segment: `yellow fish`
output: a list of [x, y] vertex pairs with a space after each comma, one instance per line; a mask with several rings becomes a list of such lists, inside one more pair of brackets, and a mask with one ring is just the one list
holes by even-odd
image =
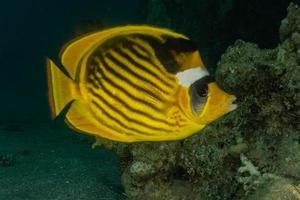
[[203, 64], [199, 53], [195, 44], [184, 35], [165, 29], [142, 25], [132, 25], [113, 28], [88, 34], [74, 40], [65, 45], [60, 54], [61, 63], [66, 72], [61, 71], [52, 60], [48, 59], [48, 79], [50, 104], [53, 117], [57, 116], [67, 105], [71, 104], [65, 117], [67, 124], [72, 128], [80, 132], [121, 142], [152, 141], [163, 141], [183, 139], [197, 132], [221, 116], [235, 109], [236, 105], [232, 103], [236, 97], [221, 90], [209, 75]]

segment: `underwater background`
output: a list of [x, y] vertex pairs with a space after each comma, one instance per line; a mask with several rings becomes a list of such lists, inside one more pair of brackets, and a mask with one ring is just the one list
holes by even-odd
[[[297, 5], [299, 1], [276, 0], [271, 1], [219, 0], [101, 0], [71, 1], [43, 0], [18, 1], [12, 0], [1, 4], [0, 11], [0, 83], [1, 87], [0, 144], [0, 200], [27, 200], [102, 199], [108, 200], [137, 199], [187, 200], [216, 199], [286, 199], [300, 199], [300, 141], [299, 112], [300, 102], [300, 10]], [[203, 132], [185, 140], [176, 142], [142, 143], [127, 145], [103, 141], [104, 147], [90, 148], [94, 138], [75, 133], [64, 125], [61, 119], [51, 120], [48, 99], [46, 69], [46, 56], [58, 61], [59, 49], [67, 42], [75, 37], [88, 32], [126, 24], [149, 24], [168, 28], [187, 35], [196, 42], [207, 68], [216, 78], [221, 87], [237, 96], [240, 104], [239, 108], [206, 128]]]

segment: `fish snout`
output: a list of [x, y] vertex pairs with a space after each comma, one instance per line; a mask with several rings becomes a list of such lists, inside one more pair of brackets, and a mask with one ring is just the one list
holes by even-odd
[[216, 83], [217, 82], [213, 82], [208, 84], [208, 97], [203, 109], [198, 119], [198, 123], [205, 124], [207, 124], [234, 110], [237, 108], [236, 100], [236, 96], [230, 94], [222, 90]]
[[237, 100], [236, 96], [232, 95], [231, 96], [231, 101], [230, 99], [231, 103], [229, 107], [229, 112], [233, 111], [234, 110], [238, 107]]

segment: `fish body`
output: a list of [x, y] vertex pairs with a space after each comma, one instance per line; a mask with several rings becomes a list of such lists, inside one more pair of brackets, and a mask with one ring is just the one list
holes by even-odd
[[197, 132], [216, 119], [234, 109], [235, 107], [232, 103], [235, 97], [221, 90], [209, 75], [203, 64], [196, 45], [184, 35], [165, 29], [141, 25], [143, 26], [122, 26], [88, 34], [74, 40], [65, 45], [60, 54], [61, 63], [66, 72], [64, 73], [58, 68], [52, 60], [48, 59], [48, 74], [49, 98], [53, 117], [57, 116], [67, 105], [71, 104], [64, 118], [70, 127], [80, 132], [121, 142], [156, 141], [179, 140], [187, 137]]

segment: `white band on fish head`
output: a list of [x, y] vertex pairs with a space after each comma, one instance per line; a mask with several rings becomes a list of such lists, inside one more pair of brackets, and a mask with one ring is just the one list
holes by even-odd
[[184, 70], [185, 71], [179, 72], [176, 75], [176, 76], [178, 79], [180, 85], [188, 87], [194, 83], [196, 81], [200, 79], [205, 76], [208, 76], [209, 74], [207, 70], [200, 67], [195, 67], [197, 68], [192, 68]]

